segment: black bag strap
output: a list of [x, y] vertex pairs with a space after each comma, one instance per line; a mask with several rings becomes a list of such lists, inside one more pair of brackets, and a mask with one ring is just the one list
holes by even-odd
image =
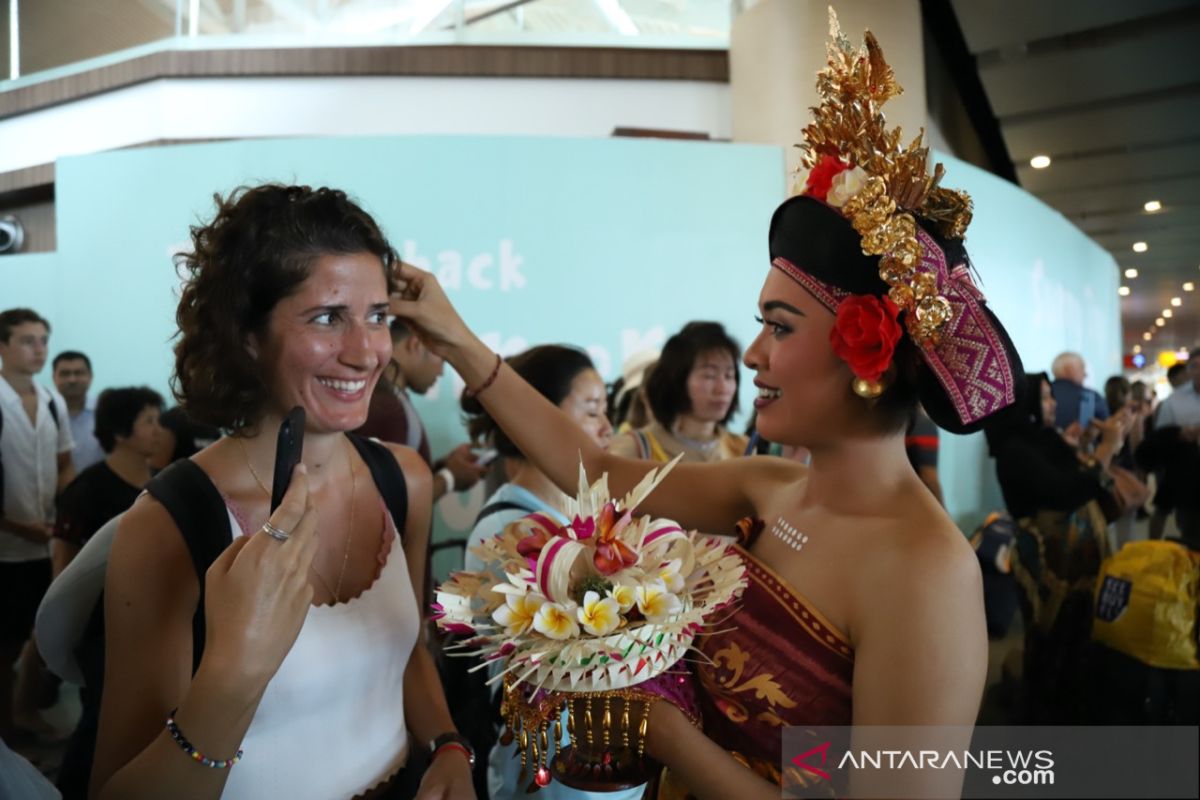
[[377, 441], [352, 434], [347, 434], [349, 439], [367, 466], [378, 491], [384, 500], [386, 506], [393, 519], [399, 538], [403, 541], [408, 507], [407, 486], [403, 473], [391, 451], [384, 445]]
[[146, 485], [146, 489], [169, 513], [179, 529], [191, 556], [199, 585], [199, 599], [193, 619], [193, 673], [198, 668], [205, 644], [205, 578], [208, 568], [231, 543], [232, 537], [227, 509], [223, 497], [204, 471], [190, 459], [180, 459], [156, 474]]
[[528, 513], [535, 513], [538, 509], [532, 508], [520, 503], [509, 501], [497, 501], [486, 506], [481, 510], [475, 520], [474, 526], [477, 526], [481, 521], [490, 516], [497, 513], [509, 510], [519, 510]]

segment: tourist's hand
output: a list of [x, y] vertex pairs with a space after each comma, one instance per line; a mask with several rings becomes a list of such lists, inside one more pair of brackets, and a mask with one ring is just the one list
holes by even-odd
[[417, 795], [417, 800], [476, 800], [476, 795], [474, 789], [470, 764], [464, 754], [456, 750], [448, 750], [435, 757], [423, 776]]
[[469, 489], [477, 483], [487, 472], [487, 467], [478, 465], [476, 457], [469, 444], [464, 443], [457, 447], [448, 454], [445, 460], [445, 468], [449, 469], [454, 477], [456, 491], [463, 491]]
[[1082, 431], [1082, 427], [1078, 421], [1069, 424], [1061, 433], [1062, 438], [1073, 447], [1078, 448], [1080, 444]]
[[406, 321], [429, 349], [437, 355], [450, 360], [455, 350], [468, 344], [474, 337], [451, 303], [434, 275], [406, 263], [398, 262], [392, 271], [399, 291], [390, 298], [390, 313]]
[[271, 516], [270, 525], [291, 534], [287, 541], [278, 541], [263, 530], [234, 540], [209, 568], [205, 578], [206, 646], [204, 660], [223, 670], [230, 670], [253, 686], [266, 685], [290, 650], [306, 618], [313, 596], [309, 573], [318, 542], [316, 535], [317, 515], [308, 492], [308, 480], [304, 465], [295, 470], [281, 505]]

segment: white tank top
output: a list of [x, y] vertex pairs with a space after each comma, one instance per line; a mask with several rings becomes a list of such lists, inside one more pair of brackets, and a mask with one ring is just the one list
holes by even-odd
[[[340, 604], [310, 608], [297, 640], [268, 685], [243, 742], [244, 758], [231, 769], [222, 797], [226, 800], [261, 800], [266, 797], [293, 800], [341, 800], [355, 796], [386, 780], [404, 765], [409, 747], [404, 715], [403, 680], [408, 658], [416, 641], [420, 619], [402, 545], [390, 516], [380, 503], [385, 522], [386, 560], [376, 580], [362, 595]], [[246, 534], [230, 508], [231, 529], [237, 536]]]

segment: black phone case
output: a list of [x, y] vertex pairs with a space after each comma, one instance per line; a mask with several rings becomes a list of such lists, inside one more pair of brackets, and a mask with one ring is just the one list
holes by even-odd
[[289, 485], [294, 468], [301, 462], [305, 421], [305, 413], [302, 407], [296, 406], [283, 421], [278, 432], [272, 487], [272, 493], [270, 509], [272, 514], [281, 503]]

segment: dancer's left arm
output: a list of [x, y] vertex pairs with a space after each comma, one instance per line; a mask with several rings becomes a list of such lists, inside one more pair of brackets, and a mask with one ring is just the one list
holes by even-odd
[[[410, 734], [410, 748], [422, 748], [439, 735], [456, 730], [432, 655], [425, 637], [424, 579], [431, 524], [433, 480], [429, 468], [411, 448], [389, 445], [405, 476], [409, 501], [407, 518], [404, 522], [404, 550], [418, 610], [418, 636], [408, 660], [404, 677], [405, 720]], [[473, 800], [475, 796], [470, 765], [465, 756], [457, 750], [448, 749], [431, 762], [422, 780], [418, 800]]]

